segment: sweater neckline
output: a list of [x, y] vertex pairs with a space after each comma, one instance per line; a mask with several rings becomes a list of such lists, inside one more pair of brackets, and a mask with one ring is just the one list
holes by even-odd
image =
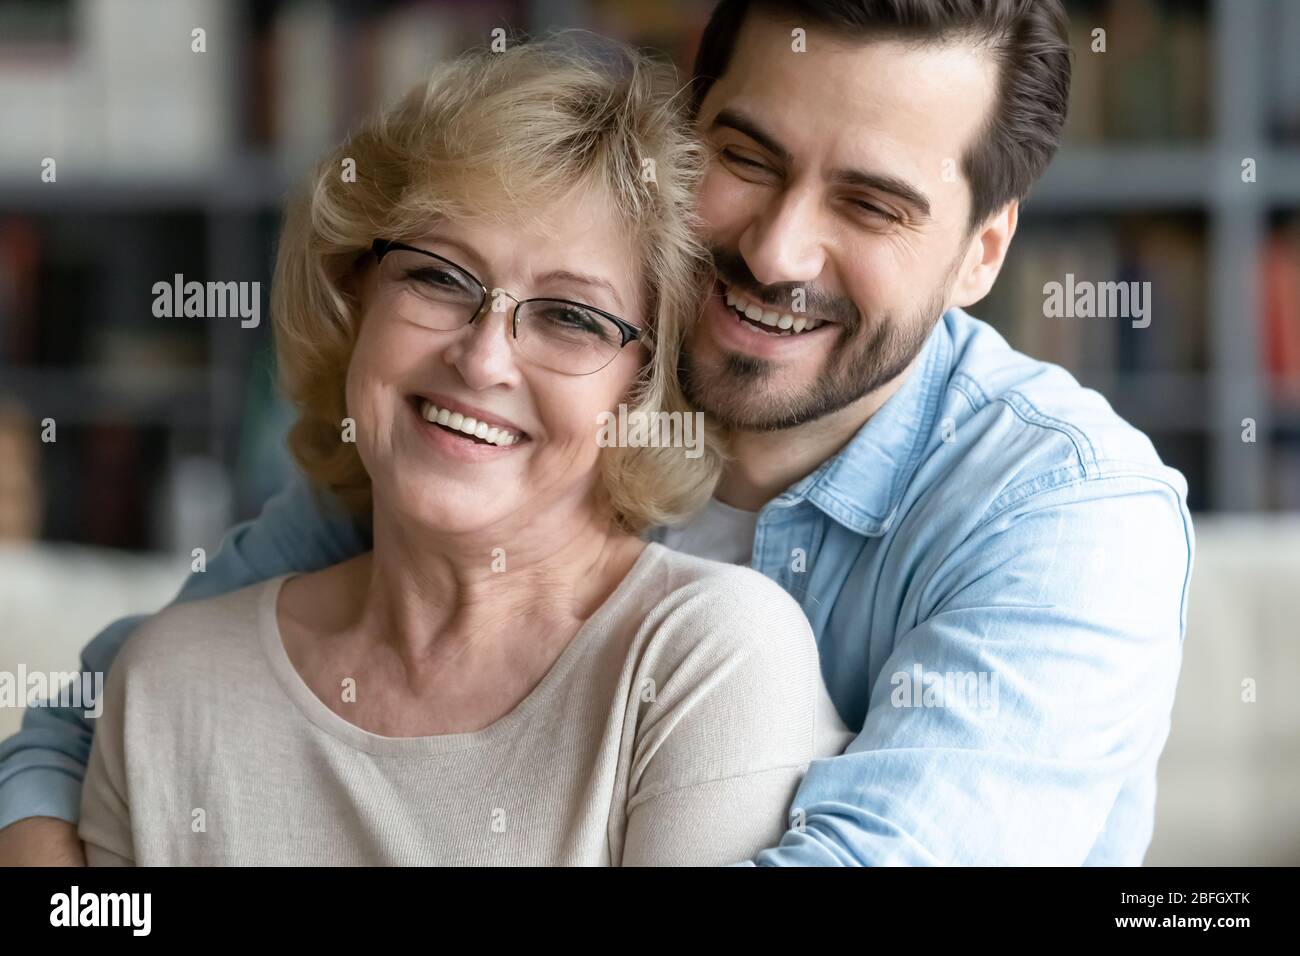
[[285, 583], [298, 573], [282, 574], [265, 582], [258, 597], [256, 625], [262, 649], [275, 678], [298, 711], [315, 726], [354, 749], [377, 755], [427, 756], [480, 747], [510, 736], [519, 724], [526, 720], [585, 653], [592, 634], [605, 631], [628, 593], [648, 574], [665, 546], [650, 541], [611, 594], [581, 626], [537, 685], [509, 712], [480, 730], [459, 733], [406, 737], [393, 737], [372, 733], [352, 723], [333, 711], [320, 700], [299, 674], [285, 648], [277, 617], [278, 597]]

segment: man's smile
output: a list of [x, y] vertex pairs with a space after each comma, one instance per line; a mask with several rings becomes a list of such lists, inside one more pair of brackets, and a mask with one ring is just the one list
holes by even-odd
[[823, 324], [823, 320], [781, 311], [767, 307], [722, 282], [722, 287], [726, 303], [746, 321], [762, 330], [776, 334], [799, 334], [814, 330]]
[[762, 305], [743, 293], [734, 291], [719, 279], [709, 297], [705, 310], [705, 320], [714, 343], [720, 348], [767, 359], [794, 357], [811, 349], [818, 349], [823, 341], [837, 334], [840, 328], [836, 323], [780, 311]]

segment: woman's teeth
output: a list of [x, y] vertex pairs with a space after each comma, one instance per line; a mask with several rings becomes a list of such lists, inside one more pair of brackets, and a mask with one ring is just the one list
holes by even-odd
[[729, 289], [725, 290], [725, 299], [728, 305], [741, 316], [753, 323], [762, 325], [775, 330], [775, 334], [787, 334], [792, 335], [814, 330], [824, 324], [821, 320], [809, 319], [764, 309], [760, 306], [738, 295]]
[[441, 409], [425, 399], [421, 406], [421, 414], [427, 421], [501, 447], [507, 447], [516, 443], [521, 439], [520, 435], [503, 428], [489, 426], [459, 412], [451, 412], [445, 408]]

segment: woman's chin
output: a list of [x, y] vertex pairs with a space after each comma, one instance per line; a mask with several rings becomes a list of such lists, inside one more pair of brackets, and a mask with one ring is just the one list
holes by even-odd
[[407, 488], [395, 495], [376, 494], [375, 499], [375, 510], [377, 517], [381, 511], [389, 515], [393, 526], [404, 530], [451, 534], [464, 534], [487, 529], [494, 523], [497, 516], [495, 509], [484, 508], [485, 503], [495, 500], [493, 494], [482, 485], [473, 488], [459, 487], [459, 482], [441, 481], [434, 487]]

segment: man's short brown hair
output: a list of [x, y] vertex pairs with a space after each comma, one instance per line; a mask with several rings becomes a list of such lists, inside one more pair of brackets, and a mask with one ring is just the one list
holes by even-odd
[[923, 43], [969, 42], [987, 48], [999, 68], [997, 101], [987, 122], [962, 159], [963, 171], [971, 187], [972, 207], [968, 226], [973, 229], [1009, 201], [1023, 199], [1055, 154], [1067, 114], [1071, 69], [1067, 16], [1059, 0], [723, 0], [716, 6], [704, 31], [695, 63], [692, 85], [693, 106], [696, 113], [713, 83], [725, 73], [746, 16], [753, 9], [804, 28], [824, 28], [838, 39], [870, 41], [891, 39]]

